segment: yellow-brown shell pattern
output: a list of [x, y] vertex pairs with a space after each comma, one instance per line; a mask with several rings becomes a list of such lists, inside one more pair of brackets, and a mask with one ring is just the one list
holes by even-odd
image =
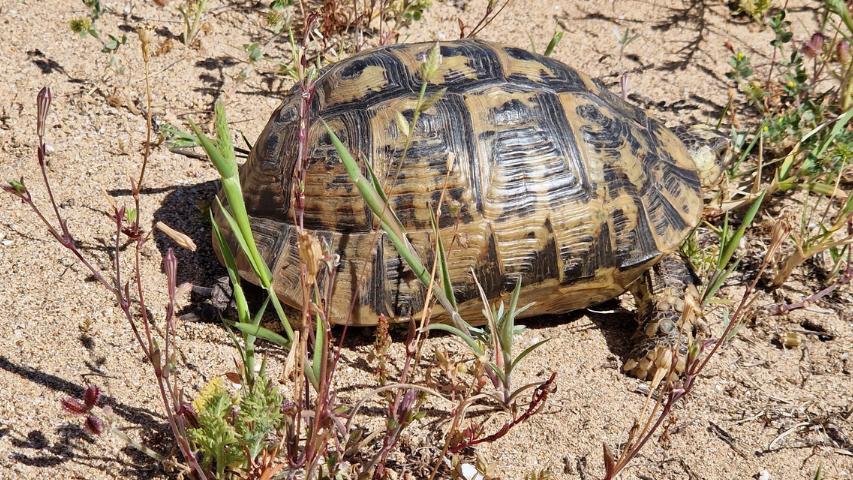
[[[673, 133], [590, 78], [560, 62], [522, 50], [476, 40], [441, 42], [442, 67], [427, 89], [427, 97], [445, 88], [444, 96], [420, 116], [404, 156], [405, 137], [394, 117], [398, 111], [411, 122], [422, 82], [418, 67], [434, 43], [398, 45], [364, 52], [322, 71], [311, 104], [310, 157], [305, 177], [305, 225], [340, 256], [332, 308], [335, 323], [374, 324], [379, 314], [401, 321], [423, 310], [425, 289], [417, 282], [382, 231], [375, 229], [375, 219], [350, 180], [319, 119], [329, 124], [360, 162], [370, 162], [377, 176], [385, 181], [392, 206], [424, 260], [431, 264], [434, 242], [429, 213], [444, 191], [447, 202], [439, 217], [440, 234], [449, 250], [451, 277], [462, 314], [474, 323], [483, 319], [472, 269], [492, 300], [507, 295], [521, 278], [523, 303], [537, 302], [527, 315], [562, 312], [582, 308], [616, 296], [664, 254], [675, 250], [700, 218], [702, 203], [696, 166]], [[297, 155], [299, 91], [293, 90], [272, 116], [241, 171], [244, 193], [259, 245], [276, 278], [276, 291], [286, 303], [298, 307], [302, 298], [290, 182]], [[243, 258], [241, 274], [254, 281]], [[432, 313], [441, 318], [440, 307]]]

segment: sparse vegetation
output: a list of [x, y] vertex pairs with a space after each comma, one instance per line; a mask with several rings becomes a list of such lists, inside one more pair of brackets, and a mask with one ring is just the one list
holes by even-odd
[[[411, 323], [402, 343], [392, 341], [388, 319], [381, 319], [368, 360], [376, 381], [353, 398], [342, 395], [338, 380], [349, 359], [344, 354], [349, 329], [334, 329], [328, 306], [340, 260], [321, 239], [301, 227], [304, 184], [294, 181], [302, 293], [310, 301], [296, 314], [286, 311], [275, 293], [272, 273], [257, 248], [245, 207], [237, 163], [249, 151], [237, 147], [221, 99], [214, 106], [211, 139], [204, 120], [187, 128], [155, 118], [163, 100], [152, 103], [149, 67], [153, 30], [139, 29], [144, 65], [146, 137], [141, 149], [142, 163], [127, 187], [131, 204], [112, 203], [107, 214], [114, 233], [103, 260], [81, 245], [63, 213], [61, 193], [53, 190], [46, 158], [51, 90], [43, 89], [37, 97], [36, 158], [42, 185], [31, 189], [22, 176], [2, 188], [19, 201], [115, 301], [139, 352], [147, 364], [176, 453], [140, 444], [119, 427], [98, 386], [88, 383], [80, 398], [64, 397], [60, 405], [92, 436], [113, 435], [183, 478], [405, 478], [499, 478], [502, 474], [477, 455], [477, 446], [498, 441], [545, 409], [557, 386], [556, 374], [542, 369], [535, 379], [523, 377], [516, 368], [532, 353], [554, 355], [543, 338], [522, 346], [517, 318], [529, 306], [519, 305], [520, 280], [506, 300], [492, 303], [482, 294], [486, 326], [474, 328], [459, 313], [447, 270], [452, 245], [444, 245], [438, 233], [437, 212], [450, 207], [444, 195], [431, 207], [435, 242], [427, 260], [414, 249], [385, 192], [389, 179], [377, 178], [363, 158], [348, 151], [330, 128], [328, 133], [353, 182], [378, 220], [373, 233], [385, 232], [427, 292], [426, 313]], [[756, 314], [783, 315], [830, 298], [853, 282], [853, 166], [853, 59], [853, 21], [845, 1], [825, 0], [820, 28], [804, 39], [795, 35], [785, 9], [768, 1], [740, 1], [736, 8], [772, 33], [770, 62], [756, 58], [745, 45], [730, 45], [730, 100], [716, 126], [731, 133], [734, 155], [721, 186], [723, 194], [711, 204], [704, 222], [682, 246], [703, 280], [702, 306], [721, 317], [707, 337], [690, 345], [685, 375], [654, 385], [618, 447], [603, 445], [604, 479], [618, 478], [646, 445], [669, 433], [673, 414], [707, 378], [709, 363]], [[226, 201], [209, 206], [212, 227], [230, 279], [236, 317], [221, 319], [234, 348], [235, 365], [219, 372], [196, 394], [185, 378], [191, 374], [181, 354], [176, 311], [180, 296], [177, 256], [168, 248], [162, 262], [168, 300], [159, 313], [145, 302], [149, 290], [142, 273], [153, 232], [141, 222], [140, 199], [156, 132], [172, 150], [184, 153], [200, 146], [218, 171]], [[265, 29], [234, 49], [245, 67], [236, 77], [241, 83], [271, 70], [299, 85], [302, 95], [296, 178], [305, 173], [309, 108], [320, 68], [362, 48], [399, 42], [431, 6], [428, 0], [294, 2], [277, 0], [253, 6]], [[96, 38], [114, 66], [128, 38], [101, 32], [104, 8], [98, 0], [82, 0], [87, 13], [68, 22], [71, 30], [82, 38]], [[420, 93], [411, 121], [397, 111], [396, 126], [406, 136], [405, 156], [420, 115], [438, 102], [446, 92], [426, 93], [442, 60], [435, 48], [422, 63]], [[195, 52], [206, 21], [212, 22], [211, 1], [173, 1], [182, 22], [181, 40]], [[811, 290], [760, 308], [756, 299], [784, 286], [807, 269], [820, 272], [820, 279], [802, 282]], [[406, 436], [429, 422], [433, 443], [418, 453], [425, 465], [400, 464], [397, 458], [412, 454]], [[489, 1], [481, 19], [470, 28], [459, 19], [460, 36], [477, 36], [511, 3]], [[238, 275], [237, 256], [243, 255], [262, 286], [257, 303]], [[799, 349], [815, 331], [780, 333], [773, 339], [785, 348]], [[632, 28], [614, 29], [619, 61], [640, 34]], [[531, 38], [532, 49], [553, 56], [564, 34], [559, 30], [550, 38]], [[191, 238], [165, 224], [157, 224], [180, 248], [196, 250]], [[436, 303], [451, 316], [449, 324], [430, 324], [429, 309]], [[213, 216], [223, 217], [239, 248], [232, 252]], [[426, 341], [435, 332], [447, 333], [457, 350]], [[554, 479], [551, 467], [533, 469], [523, 478]], [[734, 277], [742, 288], [732, 306], [728, 291]], [[830, 428], [810, 418], [807, 428]], [[821, 463], [813, 472], [816, 479], [826, 475]], [[366, 410], [379, 418], [370, 424]], [[448, 158], [448, 172], [458, 167]]]
[[176, 7], [183, 20], [183, 25], [184, 29], [181, 38], [184, 44], [188, 46], [192, 45], [196, 38], [202, 26], [202, 21], [207, 9], [207, 0], [185, 0]]
[[[663, 384], [650, 413], [644, 408], [631, 427], [626, 441], [616, 456], [604, 445], [605, 479], [615, 478], [663, 424], [675, 404], [691, 392], [700, 374], [722, 345], [729, 341], [747, 316], [763, 273], [775, 270], [769, 287], [778, 288], [785, 284], [793, 271], [818, 254], [829, 252], [826, 274], [834, 283], [799, 303], [775, 307], [769, 312], [779, 314], [818, 300], [850, 281], [853, 235], [853, 198], [845, 188], [849, 181], [853, 137], [847, 124], [853, 115], [847, 95], [853, 71], [849, 51], [853, 28], [848, 8], [842, 1], [826, 0], [823, 25], [806, 41], [796, 42], [783, 8], [765, 20], [772, 33], [773, 58], [766, 71], [755, 72], [748, 56], [733, 47], [727, 76], [742, 97], [732, 97], [726, 109], [735, 148], [733, 161], [727, 173], [735, 194], [722, 202], [722, 220], [722, 227], [705, 224], [716, 233], [716, 262], [707, 251], [696, 247], [696, 237], [689, 238], [682, 250], [708, 275], [701, 301], [706, 305], [716, 296], [726, 279], [740, 266], [735, 254], [753, 235], [747, 229], [769, 203], [788, 204], [798, 202], [798, 207], [790, 206], [773, 225], [757, 269], [733, 312], [724, 316], [724, 329], [718, 336], [690, 346], [685, 378]], [[771, 2], [740, 2], [741, 9], [757, 21], [764, 21], [770, 10]], [[731, 213], [746, 207], [736, 230], [731, 225]], [[802, 338], [785, 335], [782, 342], [786, 347], [799, 346]]]
[[124, 34], [117, 36], [107, 33], [105, 39], [103, 33], [99, 31], [96, 24], [103, 12], [100, 0], [81, 0], [88, 11], [86, 16], [78, 17], [74, 18], [69, 21], [69, 26], [70, 30], [81, 38], [91, 37], [97, 40], [101, 45], [103, 53], [109, 54], [109, 61], [108, 66], [113, 69], [118, 73], [122, 73], [123, 69], [115, 55], [120, 48], [127, 43], [127, 36]]

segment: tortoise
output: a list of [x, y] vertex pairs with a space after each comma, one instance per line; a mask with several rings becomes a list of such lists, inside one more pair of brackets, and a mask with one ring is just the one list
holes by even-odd
[[[435, 239], [430, 213], [444, 193], [446, 204], [437, 219], [439, 233], [449, 253], [450, 276], [461, 316], [472, 323], [484, 320], [475, 274], [490, 301], [505, 297], [522, 281], [520, 304], [534, 303], [524, 317], [578, 310], [612, 299], [629, 290], [636, 298], [639, 325], [624, 370], [639, 378], [651, 378], [657, 368], [670, 369], [674, 347], [677, 369], [684, 369], [684, 355], [698, 306], [695, 273], [677, 250], [703, 214], [703, 185], [711, 186], [721, 174], [723, 142], [690, 127], [672, 131], [588, 76], [556, 60], [518, 48], [472, 39], [437, 43], [442, 60], [426, 88], [426, 96], [438, 98], [416, 121], [408, 151], [398, 112], [411, 123], [424, 79], [419, 69], [435, 42], [393, 45], [365, 51], [320, 71], [310, 103], [303, 226], [339, 257], [330, 309], [332, 322], [373, 326], [382, 315], [393, 322], [419, 317], [425, 306], [426, 290], [400, 256], [351, 181], [324, 127], [325, 122], [363, 166], [368, 161], [377, 177], [386, 181], [389, 201], [414, 247], [430, 265]], [[275, 110], [239, 173], [258, 248], [273, 272], [275, 293], [288, 305], [300, 309], [302, 295], [292, 182], [299, 147], [300, 91], [297, 84]], [[245, 258], [237, 258], [241, 277], [258, 283]], [[435, 321], [448, 320], [447, 312], [437, 305], [430, 310]], [[215, 220], [227, 234], [221, 214]]]

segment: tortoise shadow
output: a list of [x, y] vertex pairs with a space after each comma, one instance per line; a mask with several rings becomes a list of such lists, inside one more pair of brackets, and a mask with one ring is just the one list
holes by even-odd
[[[522, 320], [519, 323], [532, 330], [551, 328], [564, 324], [572, 325], [563, 334], [575, 334], [583, 330], [595, 329], [600, 330], [605, 340], [608, 351], [616, 356], [623, 362], [627, 360], [631, 347], [630, 342], [637, 325], [634, 311], [623, 308], [618, 297], [603, 303], [580, 310], [554, 315], [545, 315]], [[584, 325], [579, 322], [585, 316], [592, 323]]]
[[164, 258], [169, 248], [173, 249], [178, 262], [177, 277], [177, 284], [188, 282], [194, 285], [207, 286], [213, 285], [215, 280], [228, 272], [217, 261], [212, 247], [211, 236], [212, 232], [207, 214], [210, 204], [218, 190], [219, 181], [209, 181], [185, 186], [177, 186], [171, 189], [153, 215], [154, 222], [162, 222], [190, 237], [197, 247], [195, 253], [177, 246], [173, 240], [157, 229], [153, 230], [154, 243]]

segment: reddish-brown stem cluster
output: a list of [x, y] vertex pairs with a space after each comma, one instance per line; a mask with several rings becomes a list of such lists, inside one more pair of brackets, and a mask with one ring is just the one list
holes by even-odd
[[[74, 255], [77, 259], [100, 284], [115, 296], [117, 302], [127, 320], [139, 347], [153, 368], [167, 420], [184, 458], [199, 478], [204, 479], [205, 475], [197, 462], [187, 439], [185, 418], [179, 413], [182, 402], [182, 393], [175, 381], [169, 382], [173, 363], [169, 350], [175, 303], [177, 262], [171, 248], [163, 261], [168, 283], [169, 301], [164, 335], [165, 355], [164, 359], [152, 333], [152, 327], [144, 300], [140, 261], [141, 251], [149, 236], [141, 233], [138, 213], [130, 229], [125, 227], [126, 212], [124, 207], [114, 207], [111, 216], [115, 224], [115, 239], [113, 261], [113, 274], [110, 280], [82, 254], [57, 205], [47, 172], [45, 157], [44, 128], [52, 97], [49, 88], [45, 87], [38, 94], [37, 132], [39, 144], [37, 150], [37, 157], [44, 186], [59, 227], [58, 231], [40, 209], [26, 188], [4, 187], [4, 191], [14, 194], [30, 207], [54, 238]], [[122, 279], [121, 239], [123, 234], [136, 245], [132, 280], [136, 287], [138, 298], [134, 301], [130, 294], [130, 282]], [[99, 420], [86, 422], [93, 431], [97, 429]], [[134, 199], [138, 206], [138, 187], [134, 185]], [[144, 328], [142, 333], [137, 326], [140, 322]], [[65, 408], [72, 404], [64, 401]]]
[[[498, 430], [491, 434], [484, 436], [477, 437], [477, 432], [482, 431], [482, 425], [467, 429], [463, 434], [466, 438], [449, 448], [450, 453], [457, 453], [467, 448], [480, 444], [493, 442], [505, 436], [511, 429], [527, 420], [542, 409], [546, 401], [555, 388], [553, 384], [556, 378], [556, 372], [553, 372], [547, 380], [538, 386], [537, 386], [532, 395], [531, 400], [526, 409], [522, 414], [515, 416], [509, 421], [503, 424]], [[465, 435], [466, 431], [470, 434]]]
[[[699, 345], [697, 351], [690, 356], [683, 380], [678, 384], [666, 384], [664, 390], [662, 404], [658, 403], [637, 437], [635, 439], [633, 428], [626, 448], [617, 460], [612, 459], [608, 447], [604, 445], [605, 475], [605, 480], [612, 480], [629, 463], [652, 437], [670, 415], [675, 405], [692, 391], [697, 379], [717, 353], [720, 347], [729, 340], [734, 329], [741, 323], [752, 300], [752, 295], [760, 278], [781, 242], [781, 235], [778, 240], [770, 245], [753, 281], [748, 285], [728, 323], [718, 338], [714, 340], [707, 340]], [[675, 368], [674, 363], [666, 377], [673, 373]], [[659, 415], [653, 417], [658, 411], [661, 406]], [[710, 345], [710, 350], [705, 353]]]

